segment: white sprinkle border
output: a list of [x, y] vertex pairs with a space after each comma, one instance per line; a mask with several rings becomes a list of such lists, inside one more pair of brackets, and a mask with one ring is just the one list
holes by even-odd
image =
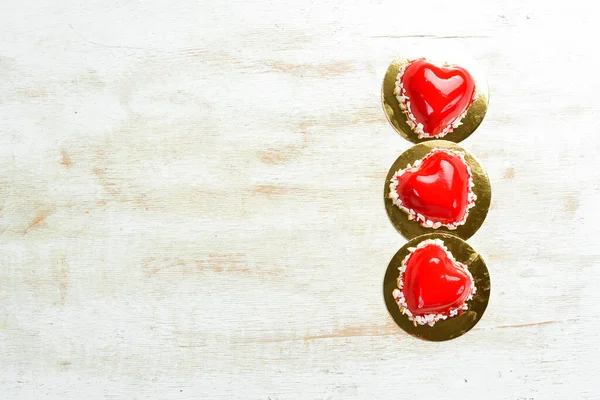
[[[417, 135], [419, 139], [430, 138], [442, 138], [457, 128], [462, 124], [462, 120], [466, 115], [470, 106], [477, 100], [477, 86], [476, 84], [472, 100], [463, 113], [456, 118], [439, 133], [436, 135], [431, 135], [425, 132], [423, 124], [417, 121], [411, 110], [410, 98], [406, 94], [406, 90], [403, 86], [402, 79], [406, 68], [415, 61], [424, 60], [431, 62], [423, 58], [411, 59], [407, 64], [400, 66], [395, 84], [394, 93], [399, 103], [400, 108], [407, 118], [407, 124]], [[444, 62], [443, 67], [449, 67], [453, 65]]]
[[[470, 166], [466, 160], [463, 152], [447, 149], [436, 148], [432, 150], [424, 157], [415, 161], [412, 167], [410, 162], [405, 169], [401, 169], [395, 172], [390, 181], [390, 191], [388, 196], [396, 206], [407, 214], [409, 220], [416, 220], [422, 227], [436, 229], [443, 226], [450, 230], [455, 230], [457, 227], [465, 224], [469, 214], [470, 209], [474, 207], [477, 197], [473, 190], [475, 186]], [[434, 221], [427, 218], [414, 210], [404, 206], [398, 195], [397, 190], [399, 179], [406, 171], [415, 172], [423, 162], [437, 152], [445, 152], [445, 153], [458, 156], [462, 161], [466, 167], [469, 178], [468, 179], [469, 192], [468, 197], [468, 202], [464, 217], [461, 221], [445, 224], [438, 221]]]
[[[408, 248], [409, 253], [404, 259], [398, 269], [400, 273], [397, 282], [397, 287], [393, 290], [392, 294], [402, 314], [407, 315], [408, 319], [413, 322], [414, 326], [421, 325], [427, 325], [432, 326], [437, 322], [441, 320], [446, 320], [447, 318], [456, 316], [461, 311], [466, 311], [468, 308], [467, 302], [473, 299], [473, 296], [477, 291], [472, 274], [468, 270], [467, 266], [457, 261], [441, 239], [428, 239], [421, 242], [415, 247]], [[464, 270], [469, 277], [471, 282], [471, 292], [462, 305], [456, 308], [449, 310], [448, 314], [434, 314], [414, 315], [408, 309], [403, 290], [403, 275], [406, 269], [407, 262], [412, 254], [417, 250], [432, 244], [441, 247], [445, 252], [448, 258], [456, 265]]]

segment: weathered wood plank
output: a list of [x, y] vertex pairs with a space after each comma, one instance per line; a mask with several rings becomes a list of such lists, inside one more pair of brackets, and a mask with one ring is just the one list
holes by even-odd
[[[594, 399], [600, 394], [595, 386], [600, 274], [596, 238], [600, 181], [596, 172], [600, 137], [597, 132], [596, 79], [600, 61], [589, 41], [598, 36], [597, 5], [580, 1], [557, 4], [539, 1], [423, 2], [408, 5], [390, 1], [344, 4], [332, 1], [301, 3], [254, 1], [87, 1], [4, 1], [0, 9], [0, 360], [0, 391], [6, 399], [148, 399], [152, 398], [345, 399], [396, 397], [492, 399]], [[388, 260], [404, 242], [388, 222], [382, 202], [383, 181], [390, 165], [408, 145], [387, 123], [380, 104], [380, 83], [389, 62], [406, 46], [465, 44], [487, 72], [491, 90], [490, 110], [480, 130], [463, 143], [487, 168], [494, 191], [489, 219], [469, 242], [485, 257], [492, 275], [492, 297], [486, 315], [471, 333], [448, 343], [426, 343], [408, 337], [393, 324], [382, 301], [381, 284]]]

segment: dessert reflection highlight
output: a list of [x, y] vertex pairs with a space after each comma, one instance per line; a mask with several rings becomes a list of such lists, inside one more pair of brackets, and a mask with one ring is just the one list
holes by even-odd
[[473, 191], [474, 183], [471, 170], [462, 152], [448, 149], [433, 149], [424, 157], [415, 161], [413, 165], [408, 164], [406, 168], [398, 171], [391, 177], [389, 197], [395, 205], [407, 214], [409, 220], [417, 220], [423, 227], [436, 229], [442, 226], [452, 230], [465, 223], [469, 214], [469, 209], [474, 207], [477, 197]]
[[432, 326], [437, 322], [462, 314], [468, 307], [467, 302], [472, 299], [477, 290], [475, 286], [473, 277], [465, 265], [457, 261], [440, 239], [428, 239], [421, 242], [414, 248], [409, 248], [409, 253], [405, 258], [399, 268], [400, 273], [397, 282], [397, 287], [392, 294], [400, 310], [404, 314], [416, 325], [427, 325]]
[[458, 66], [445, 64], [440, 67], [422, 58], [411, 61], [399, 69], [394, 90], [394, 94], [399, 103], [400, 108], [405, 115], [408, 125], [417, 135], [419, 139], [430, 138], [442, 138], [461, 125], [461, 121], [465, 117], [470, 106], [477, 99], [477, 90], [475, 81], [467, 70]]

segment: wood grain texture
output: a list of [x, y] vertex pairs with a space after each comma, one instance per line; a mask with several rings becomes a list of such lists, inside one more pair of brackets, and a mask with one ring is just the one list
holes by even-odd
[[[556, 4], [540, 1], [401, 2], [384, 0], [347, 3], [326, 0], [316, 2], [152, 0], [148, 1], [3, 0], [0, 5], [0, 389], [2, 399], [376, 399], [385, 397], [495, 399], [598, 399], [598, 311], [600, 276], [598, 233], [600, 178], [596, 172], [599, 147], [597, 94], [600, 60], [590, 43], [600, 32], [597, 4], [578, 0]], [[486, 167], [493, 186], [493, 201], [486, 223], [469, 242], [485, 258], [492, 277], [492, 296], [485, 316], [469, 334], [450, 342], [430, 343], [411, 338], [393, 325], [380, 292], [384, 271], [392, 255], [405, 242], [390, 225], [381, 200], [384, 175], [397, 156], [410, 146], [387, 123], [380, 102], [380, 85], [389, 62], [406, 47], [421, 44], [465, 45], [488, 74], [491, 96], [488, 114], [477, 132], [462, 143]]]

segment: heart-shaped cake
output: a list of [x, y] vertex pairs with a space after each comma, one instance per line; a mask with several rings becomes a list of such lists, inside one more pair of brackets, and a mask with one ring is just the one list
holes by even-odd
[[414, 248], [409, 248], [409, 253], [405, 258], [399, 268], [400, 273], [397, 282], [397, 287], [392, 294], [402, 313], [406, 315], [416, 325], [428, 325], [433, 326], [437, 321], [446, 319], [460, 314], [468, 308], [467, 301], [471, 300], [476, 291], [473, 277], [466, 266], [455, 259], [440, 239], [429, 239], [421, 242]]
[[466, 161], [463, 153], [459, 151], [446, 149], [433, 149], [423, 158], [415, 161], [412, 167], [409, 163], [407, 168], [397, 171], [390, 181], [390, 190], [389, 197], [393, 203], [408, 215], [408, 220], [418, 220], [423, 227], [436, 229], [442, 226], [452, 230], [465, 223], [469, 213], [469, 209], [475, 206], [475, 202], [477, 197], [473, 191], [474, 184], [470, 166]]
[[476, 99], [477, 93], [475, 81], [468, 71], [462, 67], [446, 64], [442, 66], [438, 66], [424, 59], [416, 59], [401, 67], [397, 76], [394, 92], [401, 108], [407, 119], [407, 123], [420, 139], [427, 138], [440, 138], [451, 132], [460, 125], [470, 106]]

